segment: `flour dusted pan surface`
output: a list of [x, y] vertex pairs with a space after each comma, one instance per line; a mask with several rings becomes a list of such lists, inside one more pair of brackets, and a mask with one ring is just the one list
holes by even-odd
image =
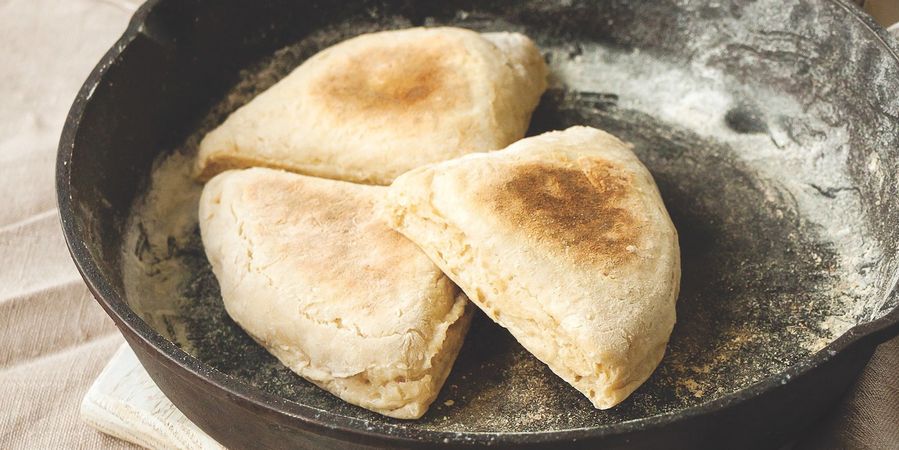
[[391, 187], [382, 212], [390, 225], [414, 241], [491, 318], [508, 329], [524, 347], [592, 401], [597, 408], [609, 408], [622, 401], [647, 379], [661, 360], [675, 321], [675, 303], [679, 287], [680, 263], [677, 235], [649, 172], [624, 143], [608, 133], [584, 126], [522, 140], [501, 151], [474, 155], [416, 169], [398, 178]]
[[256, 340], [292, 370], [344, 400], [391, 417], [408, 419], [422, 416], [437, 395], [452, 366], [470, 322], [471, 310], [464, 295], [415, 245], [374, 217], [374, 201], [385, 194], [386, 188], [308, 177], [270, 169], [257, 168], [224, 172], [205, 185], [200, 202], [200, 225], [205, 250], [219, 283], [227, 313]]
[[254, 166], [274, 167], [310, 175], [370, 184], [388, 184], [397, 176], [413, 168], [475, 152], [500, 149], [524, 136], [532, 113], [546, 87], [547, 66], [534, 43], [518, 33], [480, 33], [458, 28], [418, 28], [365, 34], [323, 50], [299, 66], [291, 74], [235, 112], [201, 141], [197, 166], [198, 177], [205, 180], [224, 170]]

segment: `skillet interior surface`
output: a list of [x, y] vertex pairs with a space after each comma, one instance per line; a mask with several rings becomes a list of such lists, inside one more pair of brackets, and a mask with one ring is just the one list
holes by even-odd
[[[271, 2], [270, 11], [294, 8], [322, 18], [313, 24], [287, 14], [247, 39], [269, 40], [278, 46], [241, 60], [219, 83], [194, 96], [185, 91], [183, 126], [143, 147], [144, 160], [106, 177], [130, 176], [144, 180], [141, 188], [81, 205], [77, 219], [97, 242], [86, 242], [117, 291], [154, 330], [206, 365], [265, 392], [335, 415], [358, 419], [388, 433], [395, 428], [465, 432], [536, 432], [601, 427], [684, 410], [747, 388], [813, 356], [853, 326], [880, 317], [895, 308], [897, 299], [889, 294], [895, 283], [897, 236], [896, 178], [899, 119], [897, 62], [842, 2], [760, 0], [755, 2], [564, 2], [445, 2], [437, 7], [398, 2], [365, 2], [333, 8], [297, 2]], [[362, 32], [412, 26], [445, 24], [487, 31], [514, 30], [529, 34], [542, 48], [552, 70], [552, 85], [535, 113], [529, 134], [581, 124], [603, 128], [630, 142], [654, 176], [680, 235], [683, 275], [677, 322], [665, 359], [649, 381], [618, 407], [601, 412], [524, 350], [505, 331], [479, 315], [441, 395], [424, 418], [417, 421], [395, 421], [342, 402], [290, 372], [250, 339], [224, 312], [217, 284], [204, 255], [196, 225], [196, 204], [200, 189], [187, 176], [198, 139], [236, 108], [278, 80], [316, 51]], [[147, 46], [177, 46], [189, 54], [196, 42], [189, 23], [198, 2], [159, 3], [186, 18], [182, 25], [149, 18], [143, 33]], [[114, 95], [114, 85], [99, 84], [95, 96]], [[116, 210], [111, 219], [99, 210]]]

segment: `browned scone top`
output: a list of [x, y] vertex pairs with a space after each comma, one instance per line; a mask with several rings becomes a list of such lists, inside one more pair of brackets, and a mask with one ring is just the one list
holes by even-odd
[[576, 127], [524, 139], [500, 151], [473, 155], [416, 169], [399, 177], [392, 185], [382, 211], [389, 224], [416, 243], [486, 314], [509, 330], [521, 344], [565, 380], [586, 395], [597, 408], [608, 408], [620, 402], [648, 378], [662, 357], [675, 321], [675, 303], [679, 289], [680, 261], [677, 234], [651, 176], [627, 144], [605, 132], [587, 127]]
[[535, 244], [569, 249], [571, 258], [590, 264], [599, 264], [606, 268], [620, 266], [635, 258], [635, 253], [627, 250], [638, 244], [639, 221], [625, 204], [630, 195], [633, 174], [608, 160], [584, 158], [571, 164], [559, 165], [536, 161], [514, 166], [486, 190], [497, 216], [505, 220]]
[[315, 176], [371, 184], [389, 184], [396, 176], [420, 165], [451, 159], [467, 153], [499, 149], [523, 137], [533, 111], [546, 87], [547, 67], [533, 41], [518, 33], [480, 33], [458, 28], [417, 28], [360, 35], [315, 54], [282, 80], [233, 113], [222, 125], [208, 134], [201, 142], [196, 171], [202, 181], [227, 168], [267, 166]]
[[349, 55], [333, 63], [329, 71], [310, 81], [309, 91], [329, 107], [323, 110], [338, 116], [373, 113], [390, 114], [403, 122], [415, 121], [417, 115], [471, 107], [472, 96], [464, 66], [452, 65], [453, 56], [459, 49], [455, 42], [439, 34], [428, 34], [420, 39], [396, 42], [386, 42]]

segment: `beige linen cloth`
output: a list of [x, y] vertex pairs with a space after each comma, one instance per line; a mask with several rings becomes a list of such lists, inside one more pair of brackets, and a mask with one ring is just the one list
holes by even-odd
[[65, 117], [79, 87], [95, 64], [124, 29], [140, 0], [0, 0], [0, 196], [0, 349], [0, 449], [135, 448], [81, 424], [78, 413], [81, 398], [123, 339], [87, 290], [70, 259], [60, 229], [54, 191], [54, 171], [56, 147]]
[[[69, 105], [92, 67], [123, 30], [140, 0], [0, 0], [0, 233], [0, 414], [0, 449], [127, 448], [131, 446], [92, 430], [78, 420], [78, 408], [84, 393], [123, 339], [90, 295], [71, 262], [61, 234], [54, 196], [54, 165], [57, 142]], [[899, 339], [881, 347], [861, 380], [845, 400], [799, 447], [816, 448], [899, 448]]]

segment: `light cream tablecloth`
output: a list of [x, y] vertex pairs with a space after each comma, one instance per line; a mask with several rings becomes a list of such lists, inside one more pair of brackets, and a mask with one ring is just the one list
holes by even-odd
[[123, 30], [140, 0], [0, 0], [0, 197], [0, 368], [0, 448], [60, 449], [65, 448], [129, 448], [125, 444], [82, 425], [77, 411], [87, 388], [123, 340], [108, 317], [94, 301], [71, 262], [61, 232], [54, 194], [54, 163], [60, 131], [74, 96], [90, 70]]
[[[126, 448], [130, 446], [86, 427], [78, 418], [78, 407], [84, 393], [122, 340], [112, 323], [88, 293], [69, 258], [60, 229], [54, 195], [54, 163], [58, 138], [68, 109], [77, 90], [93, 66], [124, 29], [139, 0], [0, 0], [0, 223], [0, 423], [0, 449]], [[899, 448], [899, 339], [881, 348], [854, 392], [812, 435], [809, 448], [834, 445], [846, 448]]]

